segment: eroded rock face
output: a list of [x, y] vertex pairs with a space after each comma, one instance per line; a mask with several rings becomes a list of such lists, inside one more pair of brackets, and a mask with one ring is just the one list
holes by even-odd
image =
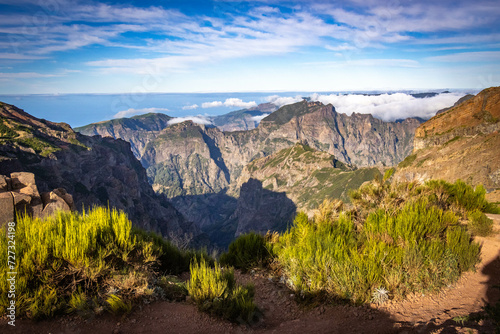
[[9, 174], [11, 176], [0, 175], [0, 225], [16, 220], [17, 216], [27, 214], [33, 217], [40, 218], [46, 217], [52, 215], [58, 211], [69, 211], [74, 210], [74, 204], [72, 195], [68, 194], [65, 189], [61, 188], [56, 189], [50, 192], [39, 194], [35, 179], [34, 173], [19, 172]]
[[400, 165], [395, 175], [396, 180], [409, 180], [416, 179], [422, 181], [430, 179], [441, 179], [451, 182], [461, 179], [473, 185], [482, 184], [490, 194], [489, 199], [497, 202], [500, 191], [500, 150], [500, 87], [492, 87], [484, 90], [477, 95], [450, 109], [437, 115], [421, 125], [416, 131], [413, 154], [407, 157]]

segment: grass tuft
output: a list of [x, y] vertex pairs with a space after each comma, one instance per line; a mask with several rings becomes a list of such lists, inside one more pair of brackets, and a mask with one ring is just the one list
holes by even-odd
[[253, 321], [256, 314], [256, 307], [253, 301], [254, 293], [254, 288], [251, 284], [244, 286], [237, 285], [232, 268], [221, 268], [216, 262], [214, 268], [210, 267], [202, 258], [200, 261], [193, 261], [190, 268], [190, 272], [191, 276], [187, 288], [190, 295], [201, 310], [234, 322], [247, 323]]

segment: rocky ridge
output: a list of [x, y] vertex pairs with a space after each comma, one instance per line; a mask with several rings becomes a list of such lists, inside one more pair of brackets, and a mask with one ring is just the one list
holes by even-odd
[[382, 175], [377, 168], [363, 168], [359, 169], [353, 166], [347, 165], [339, 161], [332, 155], [326, 152], [318, 151], [302, 143], [298, 143], [292, 147], [263, 158], [257, 159], [245, 166], [240, 176], [232, 186], [230, 192], [238, 198], [238, 192], [241, 186], [250, 179], [255, 179], [261, 181], [264, 188], [272, 191], [283, 192], [297, 205], [297, 210], [311, 214], [325, 199], [339, 198], [345, 201], [349, 201], [349, 190], [358, 188], [363, 183]]
[[484, 90], [472, 98], [467, 100], [443, 113], [438, 114], [423, 124], [416, 130], [413, 153], [401, 163], [395, 176], [398, 179], [417, 179], [424, 180], [433, 178], [442, 179], [451, 182], [461, 179], [474, 185], [483, 184], [489, 192], [488, 197], [490, 201], [500, 202], [500, 157], [498, 149], [500, 145], [500, 87], [493, 87]]

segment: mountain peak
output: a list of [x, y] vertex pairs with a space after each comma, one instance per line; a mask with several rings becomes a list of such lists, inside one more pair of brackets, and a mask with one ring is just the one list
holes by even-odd
[[267, 124], [282, 125], [288, 123], [291, 119], [302, 116], [306, 114], [314, 112], [319, 110], [325, 106], [320, 102], [315, 101], [313, 102], [305, 100], [292, 104], [286, 105], [280, 108], [263, 119], [260, 123]]

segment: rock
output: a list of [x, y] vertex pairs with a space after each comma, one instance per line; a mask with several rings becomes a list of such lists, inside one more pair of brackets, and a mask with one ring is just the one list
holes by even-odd
[[13, 198], [12, 193], [8, 192], [2, 192], [4, 193], [0, 193], [0, 226], [4, 226], [6, 223], [15, 221], [14, 220], [14, 202]]
[[20, 172], [10, 173], [12, 187], [12, 191], [13, 191], [29, 195], [30, 196], [39, 196], [39, 195], [35, 181], [35, 177], [33, 173]]
[[4, 175], [0, 175], [0, 192], [6, 192], [11, 190], [11, 183], [10, 178]]
[[26, 194], [19, 193], [15, 192], [11, 192], [11, 193], [13, 197], [14, 205], [16, 214], [21, 216], [28, 215], [32, 215], [32, 212], [30, 204], [32, 199], [32, 197]]
[[64, 188], [58, 188], [53, 191], [57, 196], [58, 196], [63, 199], [70, 209], [70, 210], [74, 210], [74, 205], [73, 196], [67, 192]]
[[42, 199], [44, 206], [41, 216], [43, 217], [47, 217], [52, 215], [58, 211], [71, 211], [70, 207], [64, 199], [57, 194], [62, 192], [56, 190], [49, 193], [42, 193]]

